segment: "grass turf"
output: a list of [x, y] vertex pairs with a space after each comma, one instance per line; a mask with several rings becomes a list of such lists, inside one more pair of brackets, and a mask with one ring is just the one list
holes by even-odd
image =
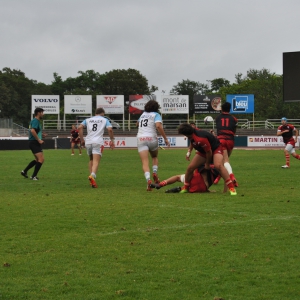
[[[299, 249], [300, 245], [298, 179], [300, 162], [291, 157], [291, 169], [281, 169], [284, 159], [283, 150], [269, 150], [261, 151], [235, 150], [230, 161], [239, 184], [237, 197], [222, 193], [222, 182], [211, 188], [217, 193], [195, 194], [164, 194], [166, 188], [147, 192], [137, 150], [105, 150], [97, 177], [98, 189], [90, 188], [88, 178], [88, 159], [86, 154], [71, 156], [69, 150], [45, 150], [45, 162], [39, 174], [40, 181], [32, 181], [21, 176], [20, 172], [32, 158], [31, 151], [1, 151], [1, 162], [0, 187], [1, 191], [0, 212], [1, 237], [0, 250], [2, 261], [0, 276], [0, 299], [193, 299], [281, 299], [300, 299]], [[185, 158], [186, 150], [171, 149], [159, 152], [159, 173], [160, 179], [183, 173], [187, 165]]]

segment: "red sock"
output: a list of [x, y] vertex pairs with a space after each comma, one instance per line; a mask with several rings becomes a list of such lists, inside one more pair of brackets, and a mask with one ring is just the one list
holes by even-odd
[[225, 181], [227, 182], [225, 182], [229, 189], [233, 188], [234, 190], [234, 186], [230, 178], [227, 180]]
[[298, 154], [294, 157], [299, 160], [300, 160], [300, 155]]
[[290, 166], [290, 157], [288, 153], [286, 156], [285, 154], [286, 161], [286, 165], [289, 166]]
[[167, 181], [165, 180], [162, 181], [158, 184], [162, 187], [167, 185]]

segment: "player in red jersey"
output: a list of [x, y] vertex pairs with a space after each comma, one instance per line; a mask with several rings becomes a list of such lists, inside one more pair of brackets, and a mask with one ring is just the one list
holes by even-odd
[[[221, 143], [223, 150], [224, 166], [227, 170], [232, 181], [235, 187], [239, 186], [238, 185], [237, 181], [233, 173], [232, 168], [229, 162], [229, 158], [231, 154], [234, 147], [234, 137], [236, 132], [236, 128], [238, 123], [237, 119], [233, 116], [229, 114], [232, 105], [228, 102], [224, 102], [221, 107], [221, 114], [217, 116], [216, 120], [217, 137]], [[216, 185], [220, 179], [220, 175], [214, 182]]]
[[[278, 127], [277, 134], [277, 136], [282, 136], [284, 142], [286, 146], [284, 150], [285, 157], [286, 161], [286, 164], [281, 168], [289, 168], [290, 166], [290, 154], [295, 158], [299, 160], [300, 160], [300, 155], [298, 155], [295, 151], [295, 145], [298, 139], [298, 131], [292, 124], [288, 124], [287, 122], [287, 118], [283, 117], [281, 120], [282, 125]], [[295, 134], [295, 140], [293, 137], [294, 132]]]
[[[210, 192], [209, 188], [213, 183], [215, 179], [218, 175], [219, 173], [216, 168], [212, 164], [210, 170], [206, 170], [203, 164], [202, 166], [194, 170], [192, 178], [190, 182], [189, 191], [191, 193], [201, 193]], [[151, 184], [151, 187], [154, 188], [159, 189], [164, 186], [172, 184], [176, 182], [180, 182], [184, 183], [185, 181], [185, 174], [181, 174], [183, 175], [176, 175], [169, 178], [160, 182], [159, 184]], [[175, 187], [164, 192], [169, 193], [177, 193], [181, 191], [181, 187]]]
[[70, 142], [71, 142], [71, 155], [74, 155], [74, 148], [75, 144], [77, 144], [79, 151], [79, 155], [83, 154], [82, 153], [81, 148], [81, 143], [78, 130], [77, 130], [75, 125], [73, 124], [72, 126]]
[[190, 182], [192, 178], [194, 170], [204, 164], [205, 165], [205, 169], [210, 170], [210, 164], [213, 163], [215, 167], [219, 172], [225, 183], [228, 188], [231, 195], [235, 195], [237, 194], [228, 172], [224, 166], [223, 161], [223, 152], [222, 147], [218, 139], [210, 133], [205, 131], [200, 130], [196, 130], [189, 124], [185, 123], [180, 125], [178, 129], [178, 133], [184, 135], [189, 139], [195, 150], [197, 150], [196, 154], [193, 158], [186, 170], [184, 187], [181, 191], [181, 193], [185, 193], [189, 191]]

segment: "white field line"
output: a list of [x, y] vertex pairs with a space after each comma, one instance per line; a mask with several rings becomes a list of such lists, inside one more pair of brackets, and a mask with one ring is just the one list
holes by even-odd
[[167, 226], [147, 227], [143, 228], [139, 228], [132, 230], [128, 230], [124, 228], [119, 228], [121, 229], [117, 231], [98, 233], [97, 236], [104, 236], [121, 234], [125, 233], [142, 232], [146, 232], [162, 230], [177, 229], [191, 228], [202, 227], [216, 226], [233, 225], [238, 225], [240, 224], [260, 222], [279, 220], [287, 221], [293, 219], [299, 219], [300, 221], [300, 216], [279, 216], [275, 217], [267, 218], [262, 218], [246, 220], [223, 221], [218, 222], [200, 223], [186, 224]]

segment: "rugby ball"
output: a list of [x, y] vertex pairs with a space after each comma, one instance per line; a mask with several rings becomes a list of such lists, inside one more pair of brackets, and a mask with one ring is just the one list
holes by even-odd
[[205, 124], [209, 124], [209, 123], [213, 122], [213, 118], [210, 116], [208, 116], [204, 118], [204, 122]]

